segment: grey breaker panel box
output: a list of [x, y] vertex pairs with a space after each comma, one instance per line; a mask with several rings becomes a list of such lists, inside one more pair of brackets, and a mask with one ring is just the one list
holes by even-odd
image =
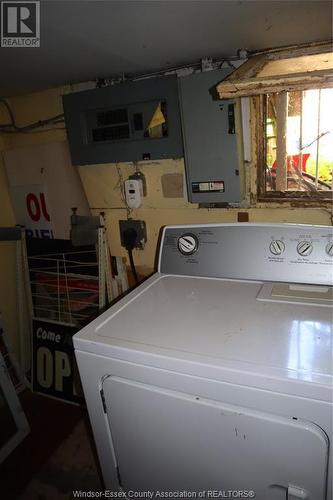
[[183, 149], [178, 96], [178, 84], [176, 75], [172, 75], [131, 82], [127, 82], [111, 86], [64, 95], [63, 100], [65, 119], [72, 160], [73, 165], [93, 164], [115, 162], [165, 159], [183, 157]]
[[240, 186], [239, 167], [235, 127], [234, 100], [218, 100], [215, 89], [217, 84], [221, 81], [230, 73], [232, 69], [223, 69], [194, 74], [180, 78], [181, 111], [184, 142], [187, 184], [189, 201], [193, 203], [211, 204], [224, 203], [238, 203], [240, 199]]

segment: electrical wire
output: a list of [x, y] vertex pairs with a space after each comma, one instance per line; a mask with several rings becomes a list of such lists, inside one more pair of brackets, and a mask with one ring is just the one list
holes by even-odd
[[122, 173], [118, 163], [116, 163], [116, 167], [118, 175], [118, 182], [116, 186], [116, 188], [120, 190], [121, 199], [125, 206], [127, 214], [127, 219], [129, 219], [131, 215], [132, 211], [132, 210], [128, 205], [126, 198], [124, 186], [124, 181]]
[[1, 103], [5, 106], [10, 117], [11, 122], [10, 124], [2, 125], [0, 125], [6, 127], [11, 126], [15, 126], [15, 121], [13, 113], [9, 105], [5, 99], [0, 99], [0, 103]]
[[[136, 284], [140, 283], [139, 282], [138, 274], [137, 273], [133, 256], [133, 252], [137, 235], [135, 229], [127, 229], [124, 234], [125, 247], [128, 253], [129, 261], [132, 273]], [[132, 210], [128, 205], [126, 198], [124, 186], [124, 181], [120, 166], [116, 162], [116, 168], [118, 175], [118, 182], [116, 186], [120, 191], [121, 198], [125, 206], [127, 214], [127, 219], [129, 219], [132, 212]], [[133, 165], [138, 172], [138, 167], [137, 162], [133, 162]]]
[[133, 254], [132, 250], [128, 249], [128, 253], [131, 270], [136, 284], [140, 283], [139, 282], [139, 281], [137, 273], [134, 261]]
[[128, 253], [130, 265], [134, 279], [136, 284], [139, 282], [137, 273], [133, 257], [133, 249], [135, 248], [136, 244], [137, 236], [137, 232], [135, 228], [131, 227], [129, 227], [124, 231], [123, 235], [123, 239], [124, 245]]
[[[18, 126], [15, 120], [13, 112], [9, 104], [6, 100], [1, 98], [0, 103], [4, 105], [8, 113], [10, 119], [10, 123], [0, 124], [0, 132], [5, 133], [31, 133], [37, 129], [39, 133], [38, 129], [50, 125], [56, 125], [64, 123], [64, 114], [59, 114], [47, 119], [37, 121], [25, 126]], [[54, 130], [53, 127], [47, 130]], [[66, 128], [60, 128], [64, 130]]]
[[[163, 69], [151, 72], [144, 73], [138, 74], [122, 74], [120, 77], [115, 75], [108, 78], [98, 78], [96, 84], [97, 88], [102, 87], [107, 87], [111, 85], [118, 84], [129, 81], [133, 82], [152, 78], [166, 75], [175, 74], [180, 71], [189, 69], [193, 69], [193, 71], [200, 71], [202, 67], [202, 60], [189, 63], [173, 66], [167, 67]], [[212, 59], [212, 63], [213, 69], [221, 69], [224, 63], [225, 63], [234, 70], [236, 67], [233, 63], [233, 61], [242, 60], [244, 59], [237, 55], [228, 57]]]
[[37, 134], [54, 131], [65, 131], [66, 129], [66, 127], [52, 127], [45, 129], [44, 128], [40, 130], [36, 129], [37, 130], [31, 130], [28, 132], [20, 132], [13, 130], [2, 130], [1, 125], [0, 127], [0, 133], [13, 134], [24, 133], [33, 134]]

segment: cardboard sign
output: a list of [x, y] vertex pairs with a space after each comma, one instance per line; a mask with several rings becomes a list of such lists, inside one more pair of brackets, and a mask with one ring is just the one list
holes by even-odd
[[[67, 141], [21, 147], [3, 152], [4, 161], [17, 223], [26, 225], [29, 231], [33, 232], [32, 236], [43, 238], [70, 239], [70, 218], [72, 214], [72, 207], [77, 207], [77, 215], [90, 215], [89, 206], [87, 200], [77, 168], [72, 166]], [[32, 234], [28, 232], [28, 236]]]
[[10, 188], [11, 192], [11, 196], [16, 217], [17, 223], [26, 227], [27, 237], [44, 238], [53, 238], [53, 231], [47, 199], [46, 189], [44, 185], [18, 185]]
[[33, 391], [55, 397], [64, 400], [74, 402], [82, 402], [83, 397], [81, 384], [75, 358], [72, 338], [79, 328], [64, 324], [48, 321], [33, 319]]

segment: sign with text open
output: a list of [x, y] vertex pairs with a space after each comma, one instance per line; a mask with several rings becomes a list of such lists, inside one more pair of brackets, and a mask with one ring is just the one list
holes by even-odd
[[83, 397], [79, 374], [76, 363], [72, 339], [73, 335], [78, 331], [78, 327], [74, 327], [69, 325], [51, 321], [42, 321], [38, 319], [33, 319], [33, 391], [39, 393], [58, 398], [71, 402], [81, 402]]

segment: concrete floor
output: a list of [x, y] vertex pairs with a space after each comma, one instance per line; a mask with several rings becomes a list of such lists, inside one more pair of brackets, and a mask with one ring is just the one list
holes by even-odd
[[31, 432], [6, 460], [0, 466], [0, 498], [4, 500], [69, 500], [76, 497], [72, 494], [74, 490], [91, 491], [99, 491], [103, 490], [98, 467], [98, 462], [88, 418], [86, 410], [79, 406], [33, 394], [27, 390], [19, 396], [31, 428]]
[[68, 500], [74, 498], [73, 491], [77, 490], [86, 491], [98, 491], [102, 490], [102, 486], [100, 482], [92, 448], [87, 432], [87, 428], [84, 421], [80, 420], [76, 425], [71, 433], [52, 455], [28, 484], [17, 500]]

